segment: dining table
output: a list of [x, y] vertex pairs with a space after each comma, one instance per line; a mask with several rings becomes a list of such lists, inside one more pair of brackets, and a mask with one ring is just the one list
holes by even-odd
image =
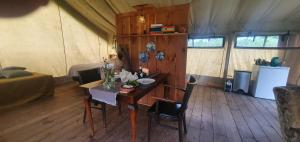
[[[128, 93], [118, 93], [118, 97], [119, 97], [121, 102], [127, 105], [128, 111], [129, 109], [130, 129], [130, 141], [132, 142], [136, 142], [137, 140], [137, 123], [138, 105], [138, 101], [161, 84], [163, 84], [167, 83], [167, 80], [168, 74], [160, 73], [161, 74], [156, 74], [152, 76], [148, 76], [156, 81], [152, 84], [144, 85], [141, 84], [132, 91]], [[92, 130], [92, 135], [94, 135], [94, 129], [90, 106], [91, 102], [90, 101], [92, 100], [87, 98], [89, 97], [85, 97], [84, 102], [85, 107], [88, 115], [89, 116], [88, 121]], [[89, 89], [102, 85], [103, 80], [98, 80], [100, 81], [96, 81], [85, 84], [79, 86], [82, 88]], [[116, 85], [114, 86], [119, 86], [114, 89], [118, 90], [118, 87], [120, 87], [120, 85]], [[120, 82], [116, 82], [116, 84], [120, 84]]]

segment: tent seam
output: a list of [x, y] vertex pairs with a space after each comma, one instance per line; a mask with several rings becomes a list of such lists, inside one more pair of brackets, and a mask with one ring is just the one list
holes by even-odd
[[66, 49], [64, 37], [63, 28], [62, 20], [60, 8], [60, 4], [59, 0], [57, 0], [58, 4], [58, 9], [60, 22], [61, 34], [63, 43], [64, 51], [65, 65], [65, 70], [67, 76], [68, 70], [68, 65], [67, 60]]

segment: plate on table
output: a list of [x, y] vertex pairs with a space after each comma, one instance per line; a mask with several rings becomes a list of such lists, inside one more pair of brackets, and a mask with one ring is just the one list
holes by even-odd
[[142, 79], [138, 79], [137, 82], [143, 85], [149, 85], [155, 82], [155, 80], [151, 78], [140, 78]]

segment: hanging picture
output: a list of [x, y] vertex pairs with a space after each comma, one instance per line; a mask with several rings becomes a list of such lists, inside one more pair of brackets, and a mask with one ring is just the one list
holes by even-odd
[[157, 53], [155, 57], [158, 61], [161, 61], [165, 59], [165, 53], [161, 51], [157, 52]]
[[154, 42], [152, 41], [151, 41], [147, 43], [146, 46], [147, 52], [154, 52], [156, 50], [156, 46]]
[[144, 63], [148, 62], [149, 58], [149, 54], [148, 56], [147, 52], [140, 52], [139, 56], [139, 60]]

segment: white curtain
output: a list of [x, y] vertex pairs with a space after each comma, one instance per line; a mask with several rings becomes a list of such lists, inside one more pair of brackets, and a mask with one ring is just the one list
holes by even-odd
[[192, 74], [208, 76], [215, 77], [223, 77], [223, 70], [225, 57], [226, 53], [224, 48], [212, 49], [197, 49], [189, 48], [187, 54], [187, 74]]

